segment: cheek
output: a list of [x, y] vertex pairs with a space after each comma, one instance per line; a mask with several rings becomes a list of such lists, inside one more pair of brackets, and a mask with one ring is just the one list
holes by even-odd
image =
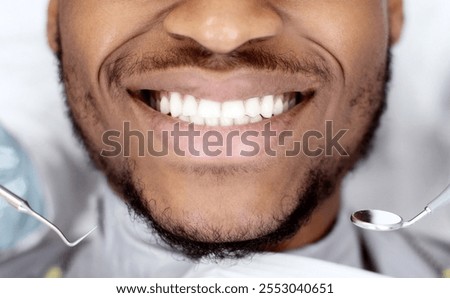
[[65, 1], [60, 10], [60, 24], [61, 44], [63, 55], [64, 70], [66, 78], [66, 89], [71, 110], [79, 124], [89, 136], [92, 142], [100, 146], [101, 142], [101, 135], [109, 128], [122, 129], [122, 120], [110, 116], [120, 114], [117, 105], [106, 105], [105, 101], [109, 98], [102, 95], [99, 89], [99, 72], [104, 61], [114, 50], [129, 39], [134, 26], [131, 20], [136, 12], [132, 9], [124, 9], [124, 1], [112, 1], [106, 5], [101, 1], [86, 0], [82, 1]]
[[85, 0], [83, 1], [66, 1], [62, 7], [60, 13], [60, 25], [64, 54], [66, 58], [83, 67], [78, 70], [82, 73], [81, 77], [85, 80], [89, 79], [91, 84], [98, 84], [98, 72], [106, 58], [116, 49], [139, 33], [142, 27], [145, 26], [145, 21], [150, 18], [149, 13], [144, 16], [144, 13], [150, 11], [141, 8], [139, 4], [130, 5], [129, 1], [108, 1], [105, 5], [104, 1], [92, 0]]
[[371, 69], [383, 62], [388, 48], [389, 36], [388, 16], [385, 1], [347, 0], [345, 2], [339, 1], [307, 2], [311, 7], [305, 7], [308, 12], [302, 26], [307, 38], [317, 43], [328, 51], [339, 63], [344, 75], [346, 83], [352, 83], [360, 80], [362, 75], [366, 69]]
[[340, 6], [329, 3], [333, 9], [321, 10], [317, 8], [309, 10], [308, 19], [304, 24], [308, 39], [312, 40], [327, 51], [339, 65], [341, 73], [344, 79], [341, 86], [334, 89], [341, 91], [329, 95], [326, 99], [333, 98], [327, 104], [326, 119], [332, 119], [335, 132], [342, 130], [347, 131], [340, 144], [344, 146], [350, 155], [354, 154], [361, 140], [372, 125], [384, 95], [383, 75], [386, 69], [385, 63], [389, 45], [389, 27], [386, 9], [381, 1], [374, 1], [370, 3], [363, 1], [359, 4], [349, 0], [346, 4], [354, 4], [355, 10], [345, 5]]
[[[386, 5], [385, 1], [352, 0], [340, 1], [324, 1], [320, 2], [316, 1], [306, 1], [306, 13], [301, 25], [307, 38], [326, 51], [339, 66], [343, 80], [342, 85], [334, 87], [335, 93], [329, 96], [335, 99], [328, 103], [326, 117], [333, 120], [345, 129], [352, 127], [354, 123], [359, 122], [363, 128], [370, 119], [370, 115], [378, 108], [383, 90], [382, 77], [385, 71], [386, 56], [388, 52], [389, 42], [389, 25]], [[340, 94], [338, 99], [335, 94]]]

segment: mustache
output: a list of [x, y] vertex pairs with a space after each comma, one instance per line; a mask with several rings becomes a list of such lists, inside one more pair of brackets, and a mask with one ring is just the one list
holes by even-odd
[[287, 53], [281, 54], [276, 54], [261, 48], [254, 48], [238, 50], [225, 54], [218, 54], [210, 51], [200, 46], [188, 46], [186, 47], [170, 49], [163, 54], [145, 53], [138, 54], [129, 52], [124, 54], [111, 63], [106, 65], [107, 77], [110, 86], [120, 86], [124, 78], [133, 76], [137, 76], [154, 71], [158, 71], [186, 67], [203, 69], [218, 72], [229, 72], [240, 69], [247, 69], [259, 71], [276, 71], [295, 75], [300, 74], [311, 77], [315, 77], [319, 82], [328, 82], [332, 80], [333, 76], [329, 66], [323, 57], [310, 55], [300, 58], [296, 57], [292, 54]]

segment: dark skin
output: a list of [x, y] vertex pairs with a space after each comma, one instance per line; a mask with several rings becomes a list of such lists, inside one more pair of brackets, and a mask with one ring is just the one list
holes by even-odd
[[[127, 174], [130, 183], [137, 190], [139, 203], [158, 225], [174, 234], [196, 242], [217, 243], [253, 240], [273, 232], [298, 206], [312, 182], [311, 173], [324, 172], [330, 187], [322, 194], [318, 205], [296, 231], [270, 245], [265, 243], [264, 250], [284, 250], [297, 248], [321, 239], [331, 229], [339, 210], [341, 181], [361, 156], [362, 144], [376, 121], [384, 99], [384, 89], [389, 49], [399, 38], [403, 20], [401, 0], [276, 0], [226, 0], [110, 1], [88, 0], [83, 1], [51, 0], [49, 7], [48, 35], [51, 49], [60, 54], [68, 103], [76, 126], [93, 160], [108, 176], [113, 187], [127, 201], [120, 178]], [[130, 91], [138, 91], [143, 87], [156, 91], [180, 92], [221, 102], [280, 93], [314, 91], [313, 97], [285, 113], [265, 121], [249, 125], [234, 126], [238, 131], [261, 130], [264, 123], [270, 122], [276, 131], [292, 130], [298, 138], [311, 129], [325, 134], [324, 122], [332, 119], [335, 130], [349, 129], [341, 143], [350, 156], [286, 157], [279, 147], [275, 158], [262, 155], [246, 158], [240, 156], [207, 158], [181, 157], [173, 153], [173, 144], [169, 144], [169, 155], [162, 158], [152, 156], [138, 157], [136, 144], [131, 143], [132, 155], [104, 159], [98, 155], [105, 146], [101, 139], [104, 132], [112, 129], [123, 132], [123, 121], [128, 121], [134, 129], [141, 131], [171, 129], [175, 120], [156, 111], [130, 95]], [[204, 65], [193, 61], [188, 65], [173, 63], [157, 68], [153, 63], [140, 72], [123, 71], [115, 78], [111, 72], [121, 59], [125, 64], [146, 57], [170, 60], [169, 53], [185, 48], [198, 49], [209, 54]], [[229, 64], [233, 57], [250, 50], [255, 56], [263, 51], [302, 66], [314, 64], [317, 68], [305, 67], [294, 70], [281, 67], [275, 70], [241, 63]], [[196, 126], [203, 133], [210, 129], [205, 126]], [[229, 128], [217, 128], [223, 134]], [[233, 149], [244, 146], [238, 142]]]

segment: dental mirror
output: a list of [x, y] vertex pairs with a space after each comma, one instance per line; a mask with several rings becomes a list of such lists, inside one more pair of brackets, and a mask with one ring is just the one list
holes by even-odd
[[450, 183], [444, 191], [428, 204], [425, 206], [424, 210], [409, 221], [404, 221], [402, 217], [394, 213], [381, 210], [362, 210], [355, 212], [351, 215], [351, 219], [352, 223], [361, 228], [370, 230], [381, 231], [391, 231], [405, 228], [417, 222], [424, 217], [437, 209], [450, 203]]

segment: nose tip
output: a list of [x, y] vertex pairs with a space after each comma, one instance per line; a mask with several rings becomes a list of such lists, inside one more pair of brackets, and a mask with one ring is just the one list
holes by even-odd
[[169, 35], [193, 40], [214, 53], [223, 54], [229, 53], [250, 41], [269, 39], [277, 35], [281, 31], [282, 23], [280, 16], [274, 11], [258, 2], [237, 0], [218, 1], [214, 0], [197, 1], [188, 1], [172, 10], [167, 16], [164, 21], [164, 28]]

